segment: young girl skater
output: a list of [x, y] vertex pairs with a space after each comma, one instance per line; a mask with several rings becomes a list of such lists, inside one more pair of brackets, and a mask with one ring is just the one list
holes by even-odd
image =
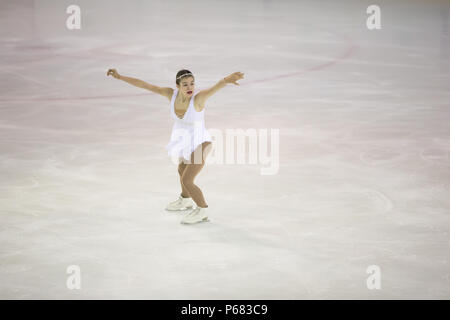
[[[166, 97], [170, 102], [170, 111], [174, 121], [171, 138], [166, 148], [170, 156], [177, 156], [179, 160], [178, 170], [182, 192], [177, 200], [168, 204], [165, 210], [176, 211], [192, 208], [190, 212], [182, 219], [181, 223], [190, 224], [208, 221], [208, 217], [206, 211], [208, 207], [206, 203], [202, 192], [198, 186], [194, 184], [194, 180], [205, 164], [205, 160], [212, 147], [211, 137], [205, 127], [204, 120], [205, 101], [220, 89], [231, 83], [238, 85], [237, 80], [242, 79], [244, 74], [240, 72], [235, 72], [224, 78], [210, 88], [194, 93], [195, 86], [193, 74], [188, 70], [180, 70], [176, 76], [176, 90], [169, 87], [160, 87], [150, 84], [138, 79], [120, 75], [115, 69], [108, 69], [107, 74], [141, 88], [146, 89]], [[193, 201], [197, 208], [193, 208]]]

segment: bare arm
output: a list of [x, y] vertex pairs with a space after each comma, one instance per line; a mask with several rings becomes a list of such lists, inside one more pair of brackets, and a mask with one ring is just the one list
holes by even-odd
[[217, 83], [215, 85], [208, 89], [202, 90], [197, 94], [199, 101], [199, 105], [204, 106], [205, 103], [207, 99], [208, 99], [215, 93], [224, 87], [229, 83], [232, 83], [236, 85], [239, 85], [236, 81], [243, 78], [244, 73], [238, 72], [236, 72], [222, 79]]
[[170, 100], [171, 96], [171, 91], [174, 89], [167, 87], [161, 87], [153, 85], [139, 79], [131, 77], [124, 76], [119, 74], [118, 73], [115, 69], [109, 69], [107, 73], [108, 76], [111, 75], [115, 78], [121, 80], [122, 80], [130, 84], [140, 88], [146, 89], [155, 93], [162, 95], [166, 97]]

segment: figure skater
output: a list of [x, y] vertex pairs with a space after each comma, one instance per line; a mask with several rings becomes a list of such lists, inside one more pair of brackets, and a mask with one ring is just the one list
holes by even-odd
[[[198, 186], [194, 184], [194, 180], [205, 164], [205, 160], [212, 147], [211, 137], [205, 127], [204, 120], [205, 101], [220, 89], [231, 83], [238, 85], [237, 80], [242, 79], [244, 73], [236, 72], [229, 75], [210, 88], [194, 93], [195, 86], [193, 74], [188, 70], [180, 70], [176, 75], [176, 90], [169, 87], [159, 87], [135, 78], [120, 75], [115, 69], [108, 69], [107, 74], [138, 87], [146, 89], [166, 97], [170, 102], [170, 112], [174, 120], [170, 141], [166, 146], [169, 155], [178, 157], [178, 171], [182, 191], [177, 200], [168, 204], [165, 210], [174, 211], [193, 209], [182, 219], [181, 224], [191, 224], [200, 222], [209, 221], [206, 211], [208, 207], [202, 192]], [[193, 201], [197, 205], [194, 209]]]

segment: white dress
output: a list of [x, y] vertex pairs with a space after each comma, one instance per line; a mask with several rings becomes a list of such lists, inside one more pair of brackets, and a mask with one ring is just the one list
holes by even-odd
[[211, 136], [205, 127], [204, 116], [204, 109], [200, 112], [196, 111], [194, 105], [194, 99], [197, 92], [191, 97], [189, 105], [182, 119], [177, 116], [175, 112], [175, 100], [178, 92], [178, 88], [176, 88], [173, 93], [170, 105], [170, 112], [174, 120], [174, 123], [169, 143], [165, 146], [169, 156], [174, 157], [183, 158], [189, 161], [192, 152], [201, 144], [206, 141], [212, 142]]

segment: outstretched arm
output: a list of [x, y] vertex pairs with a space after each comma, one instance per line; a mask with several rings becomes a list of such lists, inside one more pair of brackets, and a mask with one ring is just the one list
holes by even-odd
[[107, 76], [111, 75], [115, 78], [126, 82], [137, 87], [143, 88], [158, 94], [165, 96], [170, 100], [172, 88], [160, 87], [153, 85], [139, 79], [124, 76], [119, 74], [116, 70], [117, 69], [109, 69], [107, 73]]
[[244, 73], [238, 72], [236, 72], [222, 79], [217, 83], [215, 85], [208, 89], [202, 90], [197, 94], [197, 96], [199, 100], [199, 105], [204, 106], [206, 100], [219, 90], [226, 86], [226, 84], [231, 83], [238, 85], [237, 80], [241, 79], [244, 77]]

